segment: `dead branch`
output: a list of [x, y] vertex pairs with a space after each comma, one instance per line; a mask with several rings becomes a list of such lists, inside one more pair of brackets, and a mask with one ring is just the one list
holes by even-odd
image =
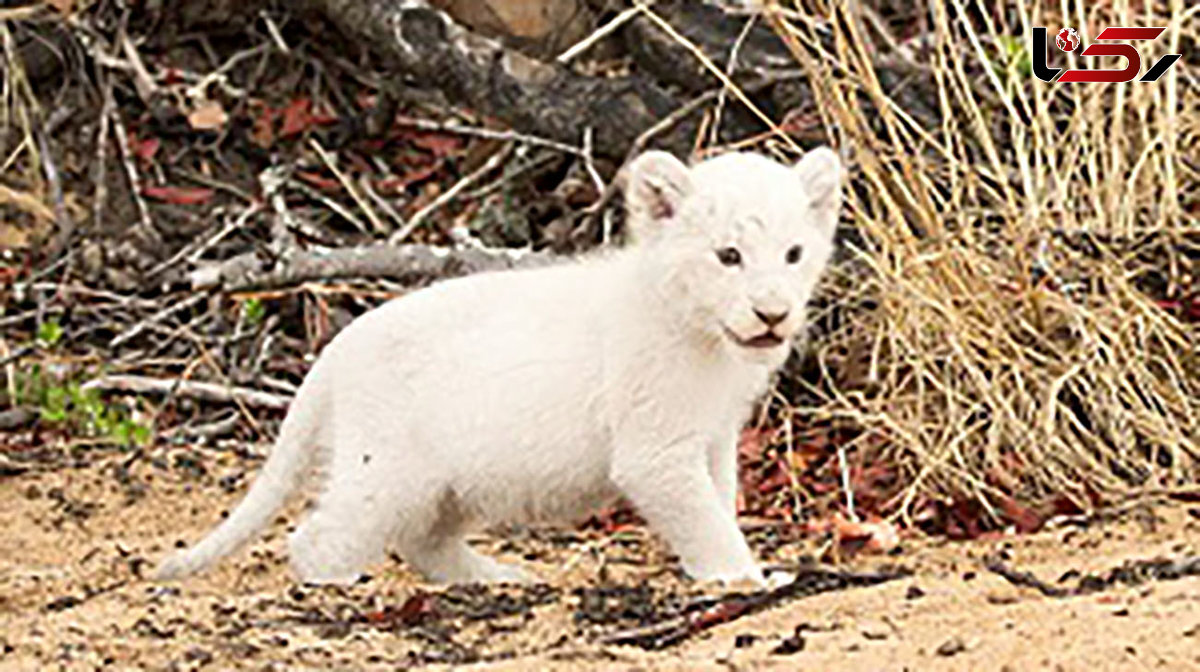
[[159, 379], [128, 375], [111, 375], [92, 380], [84, 384], [82, 389], [87, 390], [91, 389], [139, 394], [170, 395], [192, 398], [214, 403], [238, 402], [249, 406], [280, 410], [286, 409], [291, 398], [249, 388], [229, 386], [206, 382], [172, 379]]
[[192, 289], [218, 288], [227, 291], [285, 287], [312, 281], [357, 278], [387, 279], [406, 284], [414, 284], [432, 279], [451, 277], [487, 271], [546, 265], [554, 260], [553, 254], [523, 250], [497, 250], [478, 247], [450, 248], [421, 245], [378, 245], [325, 250], [292, 251], [273, 262], [253, 253], [243, 254], [213, 265], [201, 267], [190, 274]]
[[[436, 86], [451, 101], [479, 110], [486, 110], [516, 130], [577, 146], [585, 128], [593, 128], [595, 152], [605, 156], [622, 156], [638, 134], [678, 107], [678, 101], [655, 82], [641, 74], [612, 78], [581, 75], [561, 65], [541, 62], [470, 32], [455, 24], [447, 15], [418, 2], [398, 3], [382, 0], [311, 0], [310, 4], [341, 28], [351, 39], [362, 41], [416, 81]], [[662, 145], [686, 152], [694, 125], [663, 138]]]
[[1136, 586], [1152, 581], [1175, 580], [1187, 577], [1200, 576], [1200, 556], [1185, 556], [1179, 559], [1159, 558], [1144, 560], [1130, 560], [1101, 574], [1082, 574], [1076, 571], [1066, 573], [1060, 583], [1073, 574], [1076, 579], [1075, 586], [1063, 587], [1050, 585], [1030, 572], [1013, 569], [997, 557], [984, 558], [984, 567], [1017, 586], [1033, 588], [1048, 597], [1058, 598], [1085, 595], [1110, 589], [1117, 586]]
[[810, 567], [801, 569], [794, 580], [775, 589], [745, 594], [736, 593], [724, 596], [703, 609], [639, 627], [622, 630], [601, 636], [598, 641], [603, 644], [634, 645], [653, 650], [671, 647], [698, 633], [780, 604], [794, 598], [853, 587], [874, 585], [911, 575], [907, 569], [873, 572], [852, 572]]

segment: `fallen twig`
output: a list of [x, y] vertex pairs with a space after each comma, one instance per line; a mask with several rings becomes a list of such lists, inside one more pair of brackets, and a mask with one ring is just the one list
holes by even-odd
[[911, 575], [907, 569], [875, 572], [847, 572], [818, 568], [803, 568], [792, 582], [774, 589], [747, 594], [733, 594], [722, 597], [715, 603], [693, 612], [645, 626], [617, 631], [599, 637], [597, 641], [603, 644], [634, 645], [653, 650], [666, 648], [679, 643], [695, 634], [777, 605], [790, 599], [854, 587], [875, 585]]
[[412, 215], [404, 227], [394, 233], [389, 239], [390, 244], [400, 244], [434, 212], [457, 198], [462, 192], [480, 179], [498, 168], [512, 153], [513, 145], [509, 144], [495, 153], [483, 164], [460, 180], [432, 201]]
[[484, 139], [519, 142], [523, 144], [542, 147], [581, 157], [584, 152], [581, 148], [552, 140], [515, 131], [465, 125], [455, 122], [441, 122], [434, 120], [412, 117], [399, 116], [394, 121], [394, 125], [398, 127], [475, 137]]
[[309, 281], [354, 278], [370, 278], [389, 279], [408, 284], [436, 278], [450, 277], [485, 271], [545, 265], [553, 261], [554, 257], [547, 253], [510, 249], [497, 250], [466, 247], [459, 249], [421, 245], [395, 246], [381, 244], [344, 249], [293, 251], [272, 263], [253, 253], [243, 254], [220, 263], [199, 268], [189, 276], [194, 289], [219, 288], [225, 291], [285, 287]]
[[310, 138], [309, 143], [321, 160], [342, 185], [345, 190], [367, 217], [375, 234], [386, 234], [391, 227], [386, 226], [383, 221], [361, 194], [343, 171], [338, 168], [336, 160], [325, 149], [316, 138]]
[[282, 410], [287, 408], [291, 398], [253, 389], [195, 381], [171, 379], [160, 379], [129, 375], [111, 375], [92, 380], [83, 385], [84, 390], [94, 389], [98, 390], [161, 395], [173, 394], [175, 396], [192, 398], [215, 403], [239, 402], [248, 406]]
[[1149, 581], [1174, 580], [1191, 576], [1200, 576], [1200, 556], [1188, 556], [1181, 559], [1158, 558], [1147, 560], [1128, 561], [1100, 575], [1094, 574], [1081, 575], [1078, 571], [1068, 572], [1060, 582], [1071, 576], [1077, 577], [1077, 584], [1071, 587], [1052, 586], [1038, 578], [1030, 572], [1015, 570], [996, 558], [988, 558], [984, 563], [986, 568], [1018, 586], [1034, 588], [1046, 596], [1058, 598], [1085, 595], [1106, 590], [1116, 585], [1140, 585]]
[[109, 344], [109, 348], [116, 348], [145, 331], [147, 327], [157, 323], [177, 313], [185, 310], [201, 302], [207, 298], [207, 294], [197, 294], [181, 301], [173, 302], [141, 321], [135, 324], [116, 336]]

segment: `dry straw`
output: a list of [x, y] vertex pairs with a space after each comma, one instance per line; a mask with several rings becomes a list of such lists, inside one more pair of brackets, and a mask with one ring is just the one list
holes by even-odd
[[1072, 25], [1091, 36], [1107, 25], [1168, 26], [1157, 43], [1139, 45], [1146, 65], [1200, 39], [1200, 15], [1181, 3], [1073, 3], [1069, 17], [1064, 7], [1013, 2], [979, 6], [955, 0], [914, 10], [925, 26], [887, 57], [910, 83], [882, 85], [878, 51], [886, 30], [870, 35], [860, 3], [847, 1], [768, 9], [769, 20], [809, 74], [824, 122], [853, 167], [848, 209], [862, 239], [830, 287], [842, 324], [814, 345], [825, 380], [812, 407], [793, 409], [796, 422], [831, 420], [863, 430], [855, 459], [894, 468], [905, 486], [887, 508], [907, 521], [921, 502], [934, 498], [978, 501], [990, 513], [1010, 494], [1030, 503], [1064, 495], [1086, 509], [1100, 499], [1194, 483], [1200, 475], [1200, 367], [1195, 324], [1180, 323], [1151, 298], [1195, 293], [1200, 232], [1194, 215], [1200, 202], [1196, 165], [1200, 120], [1194, 58], [1186, 57], [1157, 84], [1045, 84], [1028, 74], [1030, 27]]

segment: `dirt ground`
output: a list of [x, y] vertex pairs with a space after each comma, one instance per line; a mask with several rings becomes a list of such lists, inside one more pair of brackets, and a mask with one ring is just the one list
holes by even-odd
[[[0, 503], [5, 529], [0, 539], [0, 669], [302, 669], [395, 669], [399, 667], [540, 669], [1100, 670], [1133, 669], [1200, 670], [1200, 576], [1119, 582], [1091, 594], [1058, 598], [1014, 585], [985, 567], [984, 557], [1000, 558], [1012, 569], [1031, 572], [1053, 587], [1083, 585], [1079, 575], [1102, 575], [1130, 560], [1194, 558], [1200, 550], [1200, 509], [1181, 505], [1136, 508], [1112, 519], [1064, 525], [1037, 534], [958, 543], [910, 537], [895, 556], [849, 558], [838, 569], [877, 570], [903, 566], [913, 574], [881, 584], [800, 597], [689, 636], [660, 650], [601, 643], [606, 635], [682, 613], [715, 593], [682, 582], [662, 547], [639, 528], [620, 532], [525, 530], [479, 539], [482, 548], [526, 565], [548, 583], [524, 587], [445, 589], [422, 585], [396, 561], [377, 567], [371, 580], [347, 589], [303, 587], [290, 580], [283, 540], [296, 511], [286, 512], [267, 535], [208, 574], [173, 584], [155, 584], [139, 576], [177, 543], [193, 542], [238, 500], [256, 465], [231, 452], [162, 447], [140, 457], [110, 455], [80, 466], [0, 478]], [[798, 539], [761, 525], [749, 533], [764, 562], [787, 564], [821, 551], [819, 539]]]

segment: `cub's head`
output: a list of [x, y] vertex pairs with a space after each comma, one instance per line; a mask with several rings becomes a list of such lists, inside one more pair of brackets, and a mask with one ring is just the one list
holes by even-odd
[[808, 152], [795, 166], [787, 167], [758, 154], [726, 154], [689, 167], [668, 153], [653, 151], [642, 154], [630, 166], [626, 191], [630, 233], [650, 267], [662, 270], [663, 295], [692, 327], [726, 343], [728, 347], [754, 361], [778, 361], [787, 350], [789, 341], [804, 327], [804, 307], [830, 256], [841, 202], [842, 166], [833, 150], [824, 147]]

